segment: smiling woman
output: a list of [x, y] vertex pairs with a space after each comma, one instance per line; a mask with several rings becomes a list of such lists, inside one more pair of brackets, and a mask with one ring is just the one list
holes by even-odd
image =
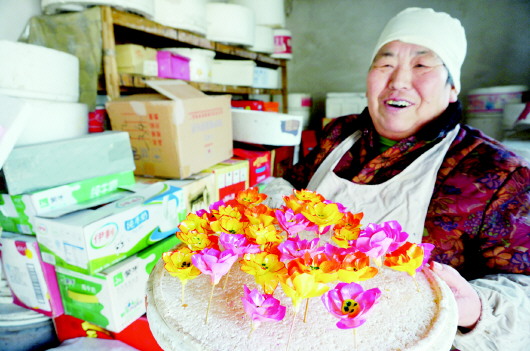
[[418, 242], [434, 244], [433, 259], [441, 264], [433, 265], [433, 271], [447, 283], [455, 295], [459, 309], [459, 330], [452, 344], [460, 350], [525, 350], [530, 341], [527, 329], [530, 322], [530, 169], [527, 162], [478, 130], [461, 123], [462, 113], [458, 95], [461, 86], [460, 71], [467, 49], [466, 35], [460, 21], [447, 14], [428, 9], [410, 8], [399, 13], [387, 23], [373, 51], [371, 66], [367, 76], [368, 107], [361, 114], [335, 118], [323, 131], [319, 145], [281, 178], [271, 182], [264, 191], [269, 197], [269, 205], [276, 206], [281, 203], [282, 195], [290, 193], [292, 188], [314, 190], [332, 201], [342, 203], [350, 212], [364, 211], [364, 224], [396, 219], [406, 232]]

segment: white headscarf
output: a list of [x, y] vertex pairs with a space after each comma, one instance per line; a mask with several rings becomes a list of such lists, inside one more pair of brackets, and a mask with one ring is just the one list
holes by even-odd
[[436, 12], [432, 9], [414, 7], [405, 9], [399, 13], [389, 21], [383, 30], [375, 47], [372, 57], [372, 61], [381, 47], [390, 42], [396, 40], [425, 47], [436, 53], [444, 63], [448, 70], [453, 80], [457, 92], [459, 92], [461, 87], [460, 78], [460, 70], [466, 55], [467, 43], [464, 29], [459, 20], [452, 17], [446, 13], [442, 12]]

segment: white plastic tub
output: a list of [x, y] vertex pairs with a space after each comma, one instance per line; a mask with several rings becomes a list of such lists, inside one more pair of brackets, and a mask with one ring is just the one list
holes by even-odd
[[236, 109], [232, 109], [233, 139], [236, 141], [277, 146], [294, 146], [300, 144], [302, 131], [303, 117], [294, 115], [279, 113], [257, 111]]

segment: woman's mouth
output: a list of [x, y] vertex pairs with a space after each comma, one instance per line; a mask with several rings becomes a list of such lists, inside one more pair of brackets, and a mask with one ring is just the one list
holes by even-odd
[[398, 100], [390, 99], [385, 101], [385, 104], [391, 107], [398, 108], [403, 108], [413, 105], [409, 102], [404, 100]]

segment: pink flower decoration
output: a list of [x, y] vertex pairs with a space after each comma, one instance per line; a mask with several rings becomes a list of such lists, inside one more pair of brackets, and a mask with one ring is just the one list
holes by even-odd
[[377, 288], [365, 290], [358, 283], [339, 283], [335, 288], [325, 293], [321, 298], [326, 309], [332, 314], [340, 320], [336, 324], [339, 329], [347, 329], [356, 328], [362, 325], [366, 320], [365, 315], [377, 302], [382, 292]]
[[428, 264], [431, 258], [431, 254], [435, 246], [433, 244], [427, 243], [421, 243], [417, 245], [420, 246], [423, 248], [424, 252], [424, 256], [422, 264], [416, 269], [417, 272], [421, 271], [422, 268], [427, 264]]
[[307, 230], [308, 226], [312, 223], [303, 215], [301, 213], [295, 214], [292, 209], [287, 209], [286, 211], [278, 210], [275, 211], [276, 217], [281, 228], [286, 231], [289, 237], [293, 237], [297, 235], [300, 231]]
[[227, 250], [232, 250], [234, 254], [238, 255], [238, 257], [242, 257], [245, 253], [257, 253], [261, 252], [260, 246], [256, 244], [252, 244], [245, 235], [237, 234], [221, 233], [219, 237], [219, 241], [223, 246]]
[[356, 249], [348, 248], [349, 249], [341, 248], [330, 243], [326, 243], [323, 247], [321, 247], [323, 253], [325, 253], [329, 258], [341, 261], [343, 260], [344, 256], [351, 252], [356, 251], [358, 251]]
[[370, 223], [360, 234], [356, 241], [355, 247], [369, 256], [375, 258], [382, 257], [387, 252], [392, 252], [402, 245], [408, 239], [408, 234], [402, 231], [400, 224], [396, 221], [389, 221], [382, 224]]
[[318, 247], [319, 238], [315, 238], [311, 240], [300, 240], [298, 236], [288, 239], [279, 245], [278, 244], [278, 249], [281, 253], [280, 261], [286, 261], [301, 257], [303, 257], [306, 252], [308, 252], [311, 254], [321, 251], [321, 248]]
[[251, 290], [244, 284], [244, 295], [242, 298], [243, 306], [245, 311], [250, 317], [252, 319], [253, 329], [257, 328], [261, 322], [268, 322], [279, 321], [283, 319], [286, 313], [286, 307], [281, 305], [280, 304], [279, 300], [268, 294], [261, 294], [257, 289]]
[[211, 276], [211, 281], [212, 285], [217, 285], [222, 277], [224, 275], [229, 271], [232, 266], [238, 259], [238, 255], [231, 250], [226, 250], [222, 252], [216, 249], [211, 248], [207, 248], [192, 256], [192, 263], [203, 273]]

